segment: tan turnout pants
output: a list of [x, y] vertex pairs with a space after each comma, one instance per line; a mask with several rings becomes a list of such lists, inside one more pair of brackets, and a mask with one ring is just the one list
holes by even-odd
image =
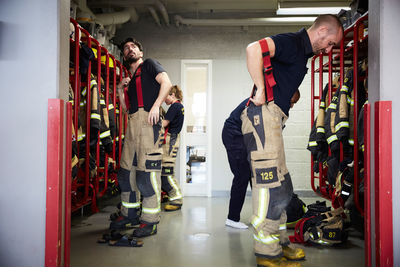
[[242, 131], [246, 147], [249, 154], [249, 159], [252, 172], [252, 200], [253, 212], [251, 223], [254, 230], [254, 250], [256, 256], [269, 258], [280, 257], [282, 254], [282, 245], [288, 245], [289, 241], [286, 232], [286, 214], [285, 209], [290, 200], [293, 190], [290, 176], [286, 166], [285, 159], [284, 146], [282, 134], [282, 129], [287, 117], [273, 101], [269, 103], [259, 106], [252, 104], [243, 111], [241, 116], [242, 124]]
[[140, 199], [139, 194], [134, 190], [137, 188], [143, 198], [140, 222], [148, 224], [156, 224], [160, 221], [161, 181], [161, 171], [162, 153], [163, 131], [160, 120], [156, 125], [151, 125], [147, 122], [148, 118], [148, 113], [142, 107], [137, 112], [128, 115], [128, 125], [126, 131], [120, 164], [121, 166], [118, 175], [118, 179], [121, 189], [122, 210], [124, 215], [125, 210], [133, 209], [137, 209], [140, 205]]
[[161, 175], [162, 189], [167, 192], [169, 201], [173, 205], [177, 205], [181, 206], [183, 202], [182, 199], [182, 194], [180, 189], [179, 184], [175, 178], [175, 171], [174, 169], [179, 146], [180, 137], [179, 134], [173, 133], [168, 133], [165, 139], [165, 144], [163, 144], [162, 174]]

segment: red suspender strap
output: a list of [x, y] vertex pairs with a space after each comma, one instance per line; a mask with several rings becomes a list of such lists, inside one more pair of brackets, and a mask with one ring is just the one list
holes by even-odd
[[135, 76], [136, 88], [137, 94], [138, 108], [143, 107], [143, 94], [142, 90], [141, 75], [141, 69], [142, 65], [139, 65], [139, 66], [136, 71]]
[[141, 69], [142, 65], [139, 65], [139, 66], [136, 71], [135, 76], [136, 88], [137, 94], [138, 108], [140, 108], [144, 106], [143, 103], [142, 83], [141, 82]]
[[165, 129], [164, 138], [163, 144], [166, 144], [166, 140], [169, 129], [169, 127], [168, 125]]
[[273, 76], [272, 67], [271, 65], [270, 54], [267, 42], [265, 38], [262, 39], [258, 41], [261, 47], [263, 59], [263, 69], [266, 88], [266, 92], [267, 102], [273, 101], [274, 100], [273, 93], [273, 88], [276, 84], [275, 80]]

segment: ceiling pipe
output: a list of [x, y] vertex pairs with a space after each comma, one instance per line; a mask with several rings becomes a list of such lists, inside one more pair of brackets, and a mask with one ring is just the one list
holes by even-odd
[[311, 25], [316, 17], [279, 17], [259, 18], [237, 19], [186, 19], [178, 15], [174, 16], [176, 26], [179, 27], [180, 25], [197, 26], [255, 26], [278, 25], [294, 26], [301, 25]]
[[161, 25], [159, 17], [156, 12], [154, 8], [152, 6], [148, 6], [148, 9], [156, 23], [160, 28], [161, 26]]
[[[107, 13], [95, 14], [88, 8], [87, 4], [87, 0], [78, 0], [78, 6], [83, 16], [83, 20], [89, 21], [93, 21], [104, 26], [116, 24], [122, 24], [128, 22], [129, 20], [133, 23], [136, 23], [138, 21], [139, 17], [134, 7], [128, 8], [124, 10], [119, 12]], [[88, 14], [90, 17], [89, 19]]]
[[127, 8], [126, 11], [129, 12], [130, 16], [130, 20], [133, 24], [134, 23], [138, 22], [139, 18], [139, 16], [135, 8], [133, 7], [129, 8]]
[[166, 7], [165, 8], [164, 4], [157, 0], [155, 3], [155, 4], [160, 12], [167, 26], [171, 25], [170, 24], [169, 17]]
[[108, 13], [96, 14], [96, 16], [95, 21], [100, 24], [104, 26], [116, 24], [121, 24], [125, 23], [129, 21], [131, 17], [128, 11], [122, 11], [120, 12]]
[[81, 13], [77, 14], [77, 20], [80, 20], [91, 21], [96, 17], [93, 12], [89, 9], [87, 5], [87, 1], [85, 0], [78, 0], [78, 7]]

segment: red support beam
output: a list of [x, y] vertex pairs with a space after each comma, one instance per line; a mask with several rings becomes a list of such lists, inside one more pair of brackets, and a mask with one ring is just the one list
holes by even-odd
[[392, 101], [377, 101], [375, 104], [375, 134], [374, 138], [375, 166], [375, 238], [376, 260], [376, 267], [393, 267], [393, 227], [392, 204]]
[[65, 197], [64, 228], [64, 267], [70, 267], [70, 243], [71, 221], [71, 174], [72, 146], [72, 103], [67, 103], [66, 106], [66, 147], [65, 170]]
[[47, 168], [46, 201], [46, 218], [45, 241], [45, 267], [61, 266], [61, 243], [62, 221], [62, 188], [63, 166], [63, 132], [64, 110], [64, 101], [60, 99], [48, 99], [48, 114], [47, 137]]
[[365, 241], [364, 239], [365, 247], [365, 267], [371, 267], [371, 206], [370, 183], [370, 143], [371, 145], [370, 138], [371, 134], [370, 113], [371, 108], [369, 104], [365, 104], [364, 107], [364, 233]]

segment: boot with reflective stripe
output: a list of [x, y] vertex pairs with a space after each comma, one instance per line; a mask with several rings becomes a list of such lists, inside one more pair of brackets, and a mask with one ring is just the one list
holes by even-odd
[[283, 255], [286, 259], [291, 260], [302, 260], [305, 258], [305, 254], [304, 250], [300, 248], [296, 248], [288, 246], [284, 246], [282, 247], [283, 253]]
[[290, 262], [288, 261], [284, 258], [283, 257], [279, 258], [267, 259], [269, 258], [256, 257], [257, 265], [259, 267], [301, 267], [301, 264], [298, 262]]
[[141, 224], [139, 228], [133, 231], [133, 236], [136, 237], [145, 237], [156, 234], [157, 232], [157, 226], [156, 224], [152, 225], [145, 224]]

